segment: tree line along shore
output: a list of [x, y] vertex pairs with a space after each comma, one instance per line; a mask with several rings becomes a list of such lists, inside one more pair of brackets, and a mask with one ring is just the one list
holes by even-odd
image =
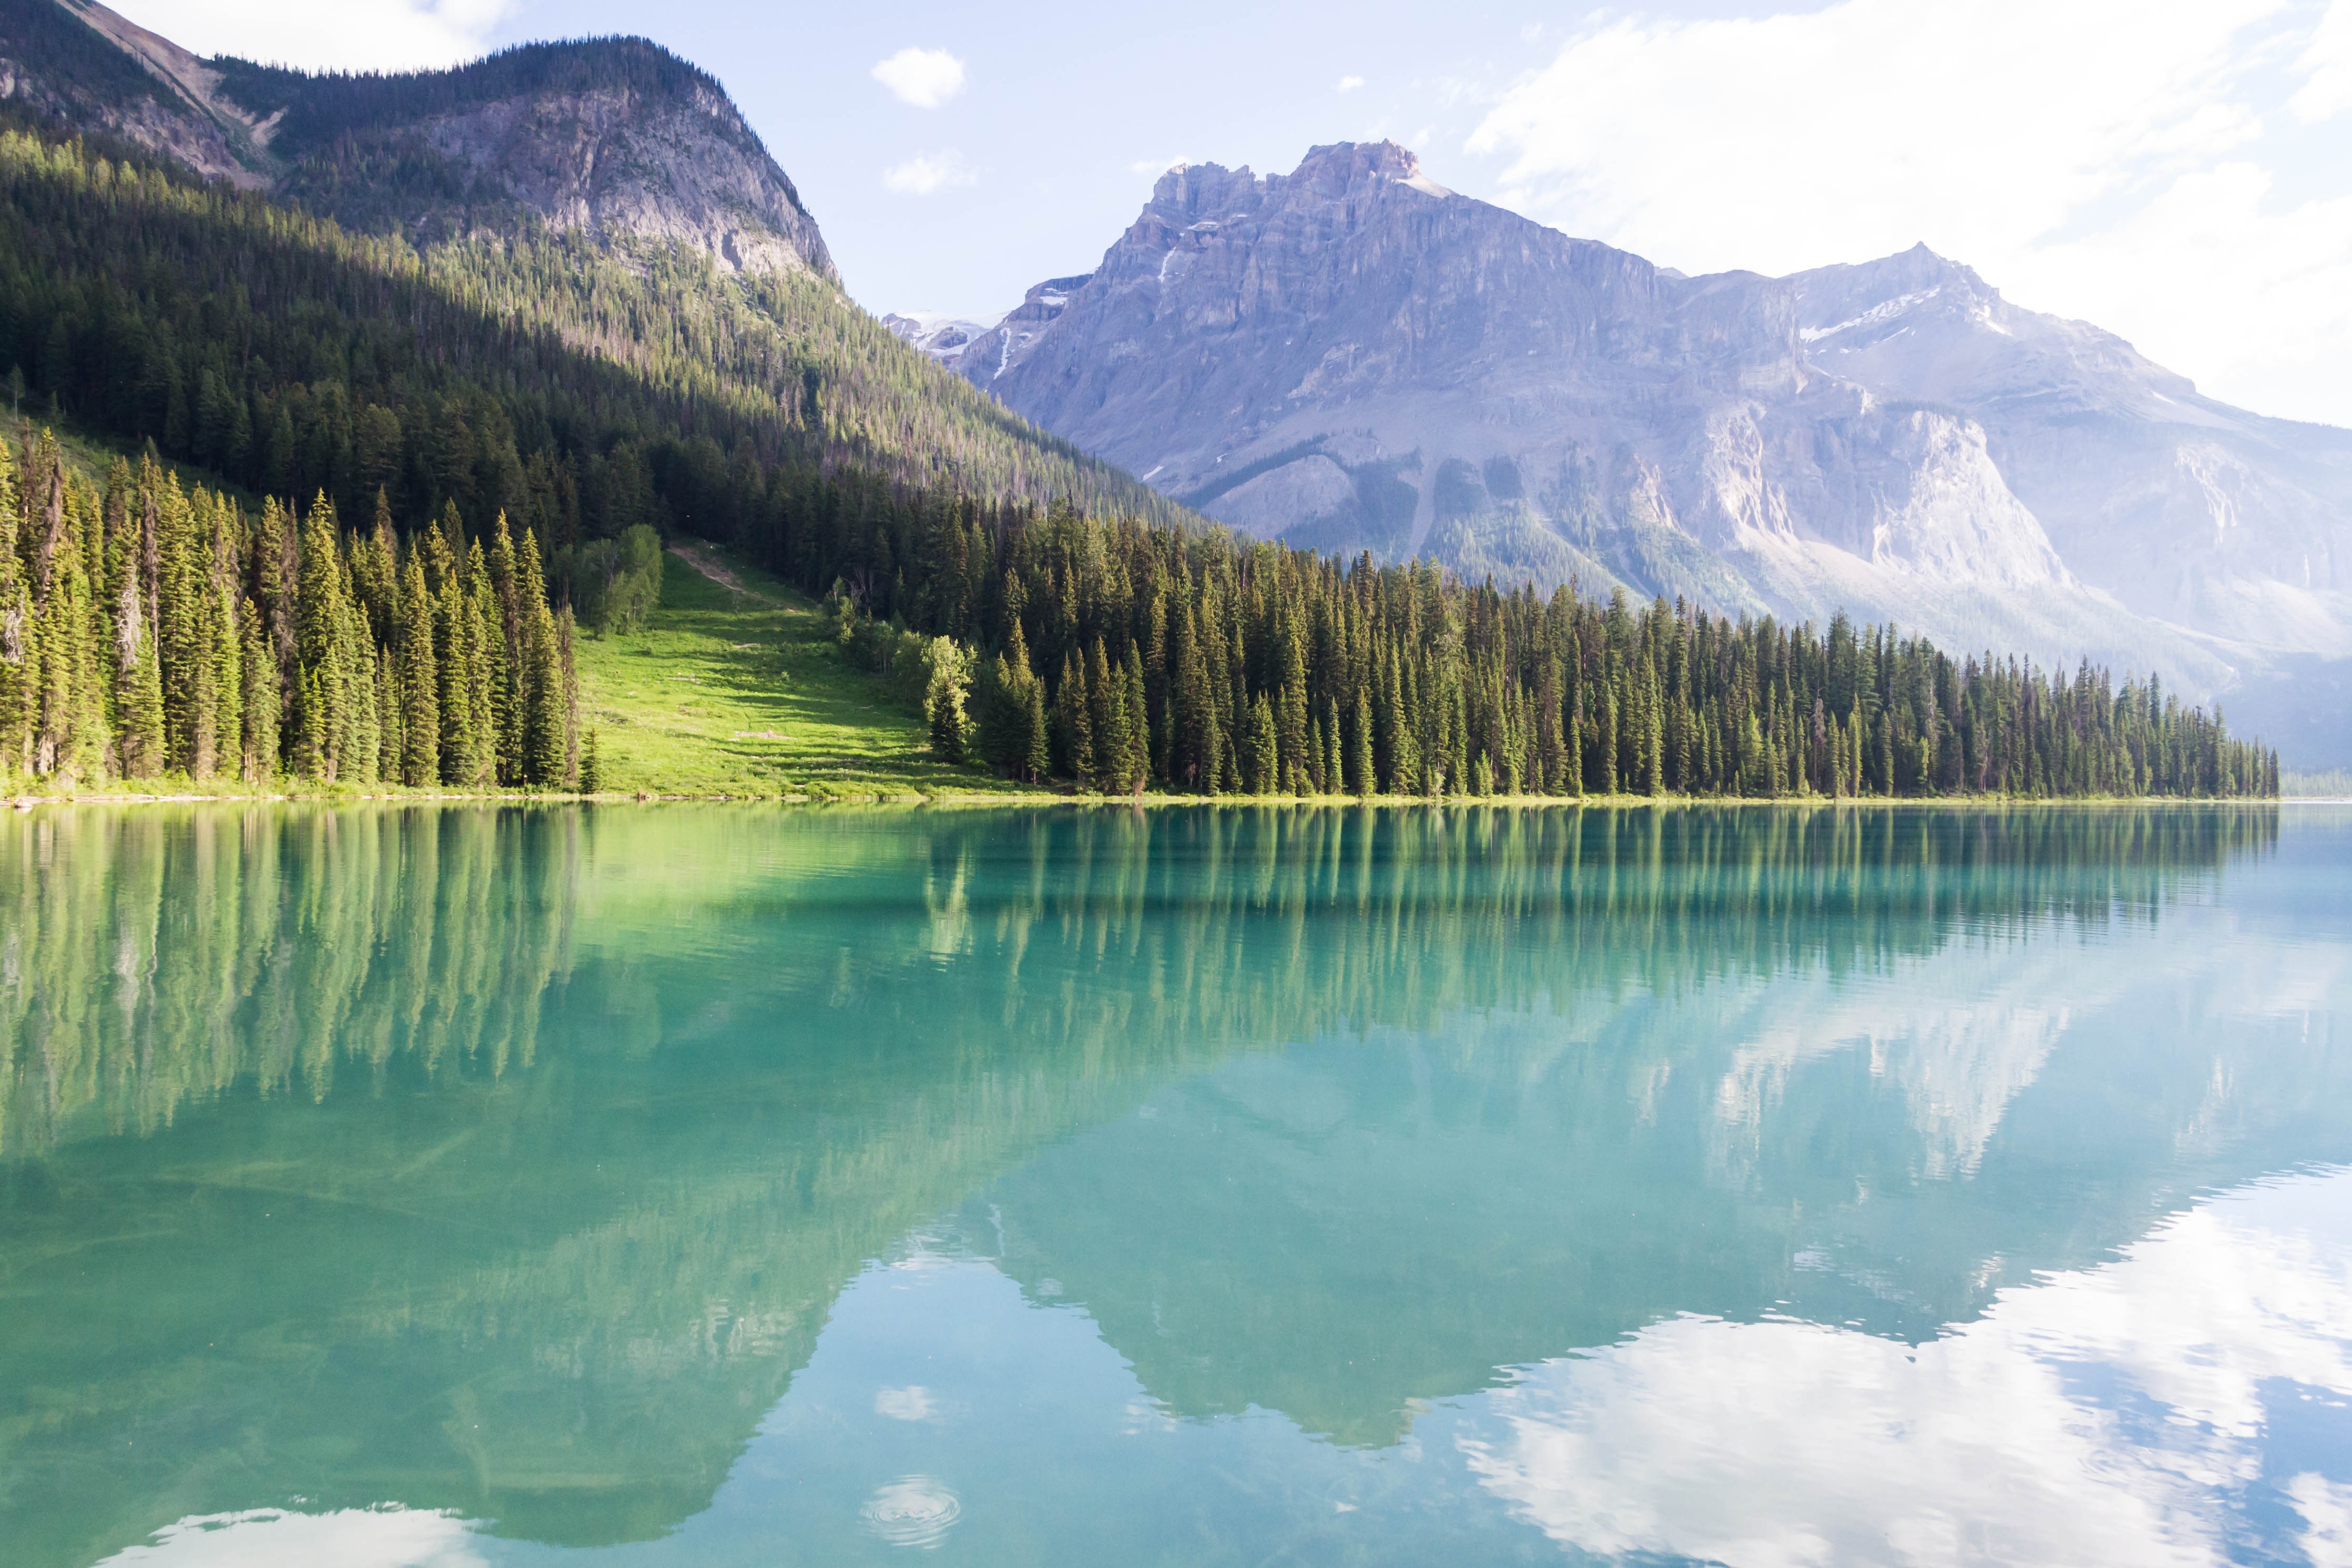
[[1826, 629], [1710, 614], [1686, 604], [1466, 585], [1426, 563], [1378, 566], [1230, 536], [899, 491], [849, 478], [810, 475], [736, 519], [735, 542], [805, 591], [824, 590], [846, 653], [920, 695], [937, 753], [1024, 779], [1066, 780], [1109, 795], [1162, 789], [1192, 795], [1855, 797], [2275, 797], [2280, 767], [2273, 750], [2230, 737], [2221, 719], [2144, 682], [2082, 664], [2069, 675], [1991, 653], [1956, 659], [1924, 639], [1836, 616]]
[[[1466, 586], [1425, 564], [1378, 567], [1203, 531], [916, 491], [869, 480], [782, 472], [727, 533], [789, 582], [828, 584], [822, 608], [843, 661], [924, 719], [935, 757], [1032, 784], [1109, 795], [1471, 798], [2275, 798], [2279, 759], [2159, 686], [2082, 665], [2070, 676], [1990, 655], [1955, 660], [1922, 639], [1836, 617], [1827, 629], [1711, 615], [1685, 605]], [[263, 790], [292, 785], [594, 793], [601, 784], [596, 735], [582, 726], [573, 609], [550, 591], [537, 538], [511, 534], [503, 513], [471, 538], [456, 506], [403, 532], [380, 492], [371, 528], [347, 528], [323, 494], [301, 510], [268, 499], [255, 512], [155, 463], [116, 457], [101, 485], [83, 480], [46, 431], [12, 456], [0, 444], [0, 786], [20, 794], [161, 783]], [[651, 612], [661, 568], [656, 549], [646, 583], [609, 588], [600, 614], [617, 635]]]
[[[1234, 538], [1013, 415], [902, 345], [825, 283], [796, 274], [735, 278], [675, 246], [596, 243], [527, 224], [413, 245], [397, 231], [363, 235], [101, 139], [66, 135], [0, 110], [0, 384], [145, 456], [84, 476], [42, 434], [10, 457], [0, 529], [0, 789], [41, 794], [176, 779], [192, 787], [580, 790], [601, 784], [596, 733], [581, 723], [575, 638], [640, 622], [666, 535], [717, 541], [825, 605], [842, 657], [920, 712], [938, 758], [1027, 783], [1102, 794], [1790, 798], [2273, 797], [2279, 758], [2151, 680], [1938, 647], [1891, 627], [1727, 617], [1688, 604], [1456, 581], [1426, 563], [1381, 564]], [[171, 465], [202, 465], [209, 485], [184, 485]]]
[[102, 486], [83, 481], [46, 431], [13, 459], [0, 444], [0, 784], [35, 791], [167, 781], [268, 789], [285, 783], [572, 789], [595, 779], [583, 777], [570, 610], [549, 604], [536, 539], [511, 538], [500, 516], [488, 540], [455, 538], [437, 519], [403, 538], [382, 506], [369, 532], [344, 528], [323, 496], [300, 514], [271, 498], [251, 514], [223, 493], [182, 483], [155, 462], [115, 459]]

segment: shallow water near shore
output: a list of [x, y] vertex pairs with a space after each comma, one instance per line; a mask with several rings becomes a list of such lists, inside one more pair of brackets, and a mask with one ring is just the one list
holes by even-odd
[[2352, 1554], [2352, 809], [2285, 806], [1860, 809], [421, 807], [293, 804], [45, 808], [0, 819], [0, 1542], [24, 1564], [990, 1563], [2340, 1563]]

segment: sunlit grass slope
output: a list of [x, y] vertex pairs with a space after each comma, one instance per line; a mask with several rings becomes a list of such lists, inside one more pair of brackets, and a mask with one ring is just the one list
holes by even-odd
[[641, 632], [603, 638], [583, 637], [577, 648], [582, 725], [597, 732], [602, 790], [688, 795], [859, 797], [974, 792], [1025, 793], [979, 768], [944, 766], [931, 759], [922, 718], [891, 699], [880, 680], [845, 664], [811, 601], [728, 552], [698, 543], [692, 549], [740, 586], [723, 586], [676, 552], [666, 557], [661, 601]]

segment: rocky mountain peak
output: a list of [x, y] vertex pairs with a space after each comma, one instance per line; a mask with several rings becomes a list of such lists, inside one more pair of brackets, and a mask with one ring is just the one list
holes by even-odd
[[1391, 141], [1369, 143], [1341, 142], [1311, 147], [1286, 183], [1324, 199], [1336, 199], [1385, 182], [1424, 187], [1418, 154]]
[[1472, 576], [1685, 596], [1718, 609], [1822, 619], [1839, 609], [1923, 630], [1952, 647], [2003, 646], [2159, 670], [2191, 691], [2213, 689], [2260, 651], [2352, 652], [2351, 435], [2262, 420], [2215, 402], [2098, 328], [2020, 308], [1968, 266], [1928, 248], [1776, 278], [1742, 271], [1690, 277], [1436, 185], [1410, 150], [1386, 141], [1317, 145], [1286, 174], [1196, 163], [1170, 170], [1090, 277], [1042, 290], [952, 363], [1017, 411], [1240, 529], [1320, 549], [1436, 559]]
[[1369, 143], [1342, 142], [1312, 147], [1292, 173], [1257, 175], [1246, 165], [1232, 170], [1214, 163], [1176, 164], [1160, 177], [1139, 223], [1148, 225], [1152, 218], [1181, 229], [1204, 222], [1221, 224], [1286, 209], [1303, 209], [1375, 197], [1388, 185], [1407, 186], [1425, 195], [1450, 197], [1454, 194], [1422, 173], [1417, 154], [1390, 141]]
[[1182, 224], [1207, 214], [1228, 214], [1254, 208], [1263, 195], [1265, 183], [1246, 166], [1230, 170], [1214, 163], [1178, 163], [1160, 174], [1144, 212]]
[[646, 38], [603, 38], [518, 47], [446, 71], [315, 75], [223, 57], [204, 61], [91, 0], [6, 0], [0, 7], [0, 93], [76, 127], [115, 134], [184, 163], [197, 173], [265, 190], [362, 229], [400, 228], [420, 241], [530, 219], [612, 240], [647, 239], [699, 248], [729, 271], [807, 270], [837, 283], [834, 263], [797, 191], [715, 79]]

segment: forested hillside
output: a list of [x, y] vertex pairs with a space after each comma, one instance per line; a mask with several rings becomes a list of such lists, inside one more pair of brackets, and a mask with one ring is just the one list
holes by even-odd
[[811, 592], [829, 584], [851, 645], [875, 615], [933, 633], [929, 702], [937, 746], [1027, 778], [1066, 778], [1109, 793], [1159, 787], [1205, 793], [1850, 796], [2276, 795], [2278, 758], [2160, 689], [2084, 664], [2068, 675], [1991, 653], [1956, 658], [1922, 639], [1836, 617], [1826, 630], [1713, 616], [1686, 606], [1467, 587], [1430, 564], [1378, 568], [1270, 544], [930, 496], [897, 497], [869, 481], [809, 478], [786, 507], [743, 518], [738, 541]]
[[1188, 515], [950, 379], [807, 271], [725, 275], [692, 248], [555, 231], [528, 220], [417, 248], [189, 176], [142, 154], [27, 128], [0, 133], [0, 366], [36, 407], [198, 464], [276, 502], [250, 516], [149, 465], [92, 490], [34, 451], [14, 511], [7, 766], [42, 776], [225, 775], [565, 787], [578, 779], [565, 606], [594, 600], [635, 528], [730, 540], [813, 594], [830, 593], [852, 658], [886, 664], [920, 643], [936, 747], [1025, 779], [1203, 792], [2193, 795], [2274, 793], [2276, 759], [2158, 689], [2088, 668], [2053, 675], [1996, 654], [1958, 658], [1888, 628], [1808, 628], [1462, 585], [1426, 565], [1377, 569], [1185, 528]]
[[683, 247], [608, 243], [530, 223], [417, 249], [400, 237], [362, 235], [120, 149], [22, 130], [0, 135], [0, 367], [21, 369], [32, 395], [99, 429], [154, 441], [162, 456], [197, 462], [259, 493], [304, 497], [323, 491], [345, 515], [365, 515], [382, 488], [402, 524], [436, 517], [452, 501], [473, 530], [502, 510], [555, 551], [642, 524], [692, 527], [710, 508], [765, 506], [775, 476], [798, 467], [850, 465], [908, 484], [938, 484], [1173, 520], [1179, 509], [1120, 473], [1034, 429], [907, 347], [825, 282], [803, 271], [730, 276]]

